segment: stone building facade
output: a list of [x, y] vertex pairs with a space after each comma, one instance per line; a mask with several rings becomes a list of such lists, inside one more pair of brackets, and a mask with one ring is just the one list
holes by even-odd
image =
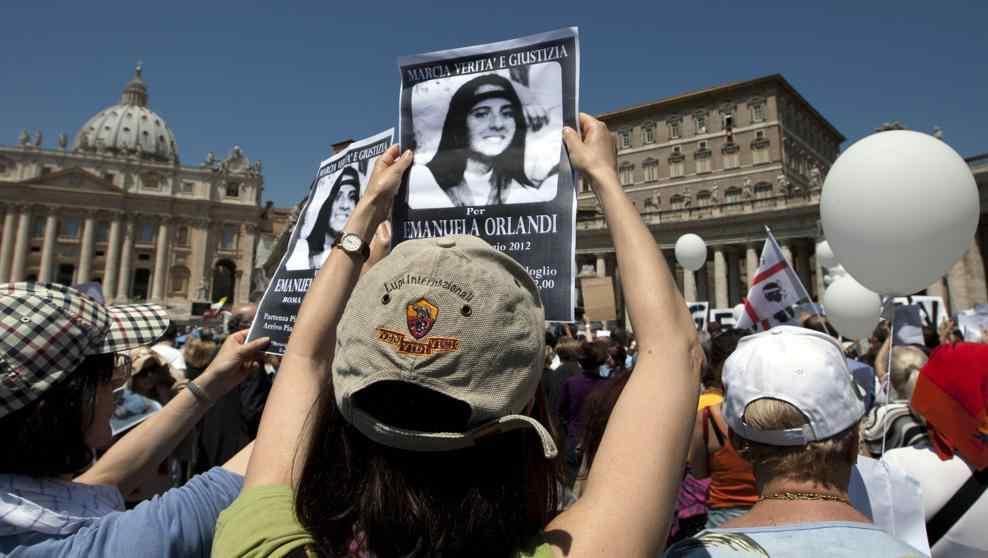
[[[599, 115], [617, 137], [619, 179], [656, 238], [687, 300], [709, 301], [713, 308], [729, 308], [740, 303], [756, 270], [768, 225], [813, 298], [818, 300], [824, 291], [823, 273], [815, 258], [815, 246], [822, 238], [818, 205], [824, 179], [846, 138], [779, 74], [746, 81], [731, 83]], [[589, 184], [582, 184], [578, 197], [577, 262], [583, 274], [620, 275], [606, 227]], [[954, 297], [951, 306], [958, 310], [985, 300], [984, 271], [973, 263], [958, 274], [953, 269], [947, 278], [964, 297]], [[709, 246], [708, 265], [693, 273], [677, 265], [672, 251], [676, 240], [684, 233], [698, 233]], [[931, 285], [931, 293], [948, 297], [949, 284]], [[981, 261], [982, 242], [965, 258]], [[618, 310], [624, 305], [618, 289]]]
[[165, 304], [176, 319], [191, 316], [197, 303], [213, 302], [225, 298], [234, 303], [246, 302], [250, 295], [254, 254], [263, 212], [259, 204], [264, 185], [260, 160], [252, 163], [237, 145], [221, 160], [210, 153], [200, 165], [181, 165], [175, 136], [163, 119], [149, 108], [147, 86], [138, 67], [132, 80], [126, 85], [119, 103], [99, 111], [79, 129], [70, 145], [67, 135], [59, 134], [55, 146], [45, 146], [41, 132], [22, 132], [17, 145], [0, 147], [0, 213], [4, 219], [0, 231], [0, 281], [38, 280], [72, 284], [99, 281], [107, 301], [119, 303], [149, 300]]

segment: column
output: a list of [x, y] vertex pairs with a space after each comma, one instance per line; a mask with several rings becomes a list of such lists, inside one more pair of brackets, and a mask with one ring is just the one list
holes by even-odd
[[21, 210], [18, 221], [10, 279], [11, 282], [23, 281], [25, 276], [25, 270], [28, 253], [29, 244], [30, 222], [31, 215], [29, 207], [24, 206]]
[[794, 241], [792, 243], [795, 253], [796, 271], [804, 287], [807, 291], [811, 291], [810, 277], [809, 254], [806, 245], [804, 241]]
[[978, 246], [977, 235], [971, 242], [968, 250], [963, 257], [967, 273], [968, 295], [971, 306], [988, 303], [988, 288], [986, 288], [986, 279], [984, 269], [984, 263], [979, 245]]
[[115, 215], [110, 225], [107, 249], [105, 256], [105, 264], [102, 289], [104, 293], [107, 303], [111, 303], [115, 297], [117, 284], [118, 263], [120, 248], [120, 239], [121, 229], [119, 216]]
[[732, 248], [727, 251], [727, 271], [728, 287], [727, 292], [729, 305], [732, 306], [739, 303], [742, 297], [746, 295], [746, 292], [741, 292], [740, 270], [739, 253]]
[[816, 276], [814, 281], [816, 290], [815, 295], [816, 302], [822, 302], [822, 300], [826, 287], [824, 280], [825, 273], [819, 257], [816, 253], [816, 245], [814, 245], [814, 265]]
[[82, 239], [80, 249], [80, 253], [76, 276], [76, 283], [80, 284], [90, 281], [92, 274], [92, 263], [94, 242], [95, 226], [96, 226], [95, 219], [91, 212], [87, 212], [83, 222]]
[[239, 254], [238, 269], [242, 269], [244, 273], [237, 290], [236, 295], [237, 304], [245, 304], [249, 302], [252, 295], [252, 282], [254, 266], [255, 240], [257, 237], [258, 227], [250, 222], [241, 227], [239, 242]]
[[697, 298], [696, 280], [694, 272], [684, 268], [683, 271], [683, 296], [687, 302], [695, 302]]
[[48, 208], [48, 212], [46, 219], [42, 249], [40, 269], [38, 279], [39, 282], [49, 282], [53, 280], [54, 251], [57, 233], [58, 216], [55, 208]]
[[606, 261], [604, 256], [597, 256], [596, 261], [596, 273], [598, 277], [606, 277]]
[[151, 300], [163, 300], [165, 292], [165, 285], [167, 276], [168, 250], [169, 246], [170, 226], [169, 222], [166, 218], [159, 225], [156, 242], [155, 259], [151, 296]]
[[926, 289], [928, 296], [938, 296], [942, 298], [947, 306], [945, 309], [949, 314], [949, 306], [950, 302], [945, 283], [945, 279], [941, 277], [938, 279]]
[[14, 245], [15, 225], [18, 213], [17, 207], [13, 205], [6, 206], [6, 213], [3, 226], [3, 232], [2, 241], [0, 241], [0, 282], [6, 282], [10, 275], [10, 268]]
[[754, 246], [752, 245], [746, 245], [746, 266], [748, 289], [750, 287], [757, 272], [759, 261], [759, 257]]
[[947, 274], [947, 284], [949, 292], [949, 299], [950, 313], [953, 314], [972, 307], [968, 294], [967, 275], [966, 268], [963, 258], [952, 265]]
[[132, 263], [135, 225], [132, 219], [128, 217], [124, 226], [124, 237], [120, 257], [120, 264], [115, 301], [123, 303], [129, 300], [130, 294], [130, 288], [132, 277]]
[[193, 251], [191, 257], [191, 273], [190, 296], [194, 300], [199, 302], [208, 301], [210, 293], [208, 259], [212, 251], [209, 237], [208, 222], [201, 220], [194, 220], [190, 229], [190, 242]]
[[793, 261], [792, 248], [790, 244], [791, 242], [789, 239], [780, 243], [780, 247], [784, 258], [789, 264], [791, 266], [793, 265]]
[[728, 308], [728, 303], [727, 268], [724, 252], [722, 246], [714, 246], [714, 278], [715, 308]]

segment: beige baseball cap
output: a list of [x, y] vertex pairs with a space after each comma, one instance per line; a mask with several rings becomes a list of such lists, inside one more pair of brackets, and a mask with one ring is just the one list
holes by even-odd
[[[446, 451], [473, 446], [483, 436], [523, 428], [532, 428], [538, 435], [547, 459], [557, 455], [556, 443], [544, 425], [523, 413], [535, 395], [542, 374], [544, 354], [544, 312], [536, 285], [522, 266], [481, 239], [468, 235], [405, 241], [361, 277], [347, 305], [339, 325], [332, 375], [336, 401], [344, 418], [367, 437], [385, 446], [414, 451]], [[381, 382], [399, 382], [430, 390], [463, 404], [470, 411], [463, 431], [449, 432], [422, 431], [389, 424], [359, 406], [361, 392]]]

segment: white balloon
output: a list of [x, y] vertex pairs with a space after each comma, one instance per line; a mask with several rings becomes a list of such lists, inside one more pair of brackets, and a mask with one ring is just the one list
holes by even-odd
[[858, 339], [867, 338], [873, 331], [879, 320], [881, 312], [881, 299], [879, 295], [863, 286], [850, 275], [844, 275], [834, 280], [824, 293], [823, 303], [827, 318], [842, 336], [852, 339]]
[[675, 245], [675, 255], [678, 263], [684, 268], [691, 271], [695, 271], [701, 268], [705, 265], [707, 258], [707, 247], [703, 239], [699, 236], [693, 233], [689, 233], [681, 236], [677, 241]]
[[815, 254], [817, 259], [822, 267], [828, 269], [838, 265], [837, 260], [833, 253], [828, 241], [823, 241], [818, 243], [817, 242]]
[[909, 131], [888, 131], [870, 135], [853, 144], [837, 160], [827, 175], [820, 203], [821, 219], [830, 247], [840, 263], [863, 285], [883, 295], [908, 295], [924, 289], [941, 277], [968, 248], [976, 230], [980, 213], [978, 191], [970, 169], [963, 159], [944, 142], [925, 134]]

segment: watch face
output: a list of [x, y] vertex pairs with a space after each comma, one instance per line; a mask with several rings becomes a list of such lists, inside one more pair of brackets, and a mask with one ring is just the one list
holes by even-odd
[[361, 240], [355, 235], [349, 234], [345, 234], [341, 239], [340, 244], [343, 249], [348, 252], [359, 252], [361, 245]]

